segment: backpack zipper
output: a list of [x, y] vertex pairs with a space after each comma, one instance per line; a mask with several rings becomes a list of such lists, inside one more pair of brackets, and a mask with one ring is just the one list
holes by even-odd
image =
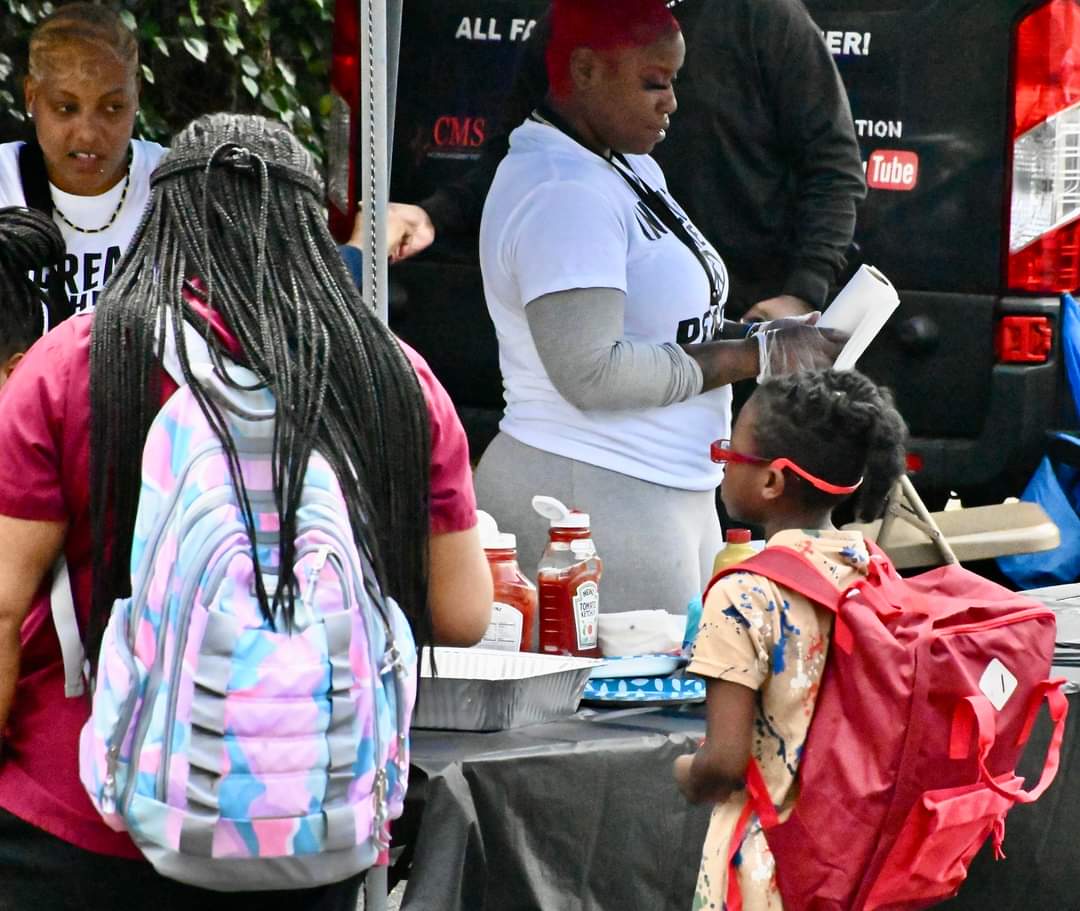
[[[133, 584], [133, 606], [139, 605], [138, 614], [134, 609], [129, 616], [129, 641], [134, 649], [137, 625], [141, 615], [141, 605], [144, 598], [135, 596], [144, 594], [149, 582], [149, 578], [164, 535], [172, 521], [184, 482], [197, 465], [221, 449], [220, 444], [210, 441], [197, 451], [185, 465], [179, 476], [175, 479], [174, 486], [166, 505], [159, 513], [161, 517], [144, 546], [144, 552], [140, 560], [140, 574]], [[220, 495], [220, 488], [200, 495], [192, 506], [211, 494]]]
[[[372, 699], [381, 684], [388, 652], [395, 666], [400, 666], [400, 654], [396, 647], [392, 626], [386, 612], [385, 597], [380, 589], [380, 599], [371, 598], [364, 586], [362, 578], [351, 578], [353, 601], [359, 602], [359, 593], [374, 609], [375, 618], [367, 610], [362, 613], [368, 642], [369, 660], [372, 671]], [[390, 760], [388, 748], [384, 759], [381, 730], [377, 715], [373, 727], [374, 755], [376, 764], [372, 792], [374, 806], [372, 837], [380, 851], [389, 849], [389, 841], [383, 833], [388, 819], [388, 782], [387, 767]], [[337, 515], [335, 497], [316, 487], [307, 503], [318, 515], [320, 506], [329, 507]], [[394, 699], [400, 745], [404, 738], [402, 734], [402, 708], [403, 699], [397, 674], [395, 674], [395, 688]], [[375, 653], [375, 631], [373, 627], [376, 622], [382, 622], [384, 649], [382, 656]], [[324, 529], [341, 549], [344, 545], [336, 531], [336, 522], [333, 530]], [[355, 548], [355, 542], [350, 540], [349, 544]]]
[[[200, 507], [198, 515], [184, 524], [188, 527], [223, 505], [233, 505], [231, 491], [223, 496], [219, 489], [204, 494], [193, 503], [191, 508]], [[156, 692], [163, 670], [160, 663], [163, 659], [163, 639], [165, 628], [164, 616], [158, 630], [154, 665], [148, 672], [145, 692]], [[143, 744], [152, 716], [152, 712], [140, 716], [132, 742], [132, 756], [128, 763], [135, 765], [140, 756]], [[144, 608], [149, 578], [149, 572], [134, 601], [140, 605], [138, 615], [140, 619]], [[197, 582], [213, 554], [205, 556], [201, 551], [195, 564], [200, 566], [199, 575], [195, 577]], [[177, 634], [182, 636], [181, 656], [186, 645], [187, 629], [190, 611], [184, 615], [184, 624]], [[137, 621], [131, 621], [128, 633], [130, 647], [134, 652], [137, 627]], [[126, 810], [131, 798], [131, 782], [125, 784], [122, 803]], [[242, 548], [238, 547], [231, 548], [227, 553], [230, 558], [242, 550], [248, 553], [249, 545], [246, 541]], [[217, 579], [211, 590], [215, 592], [224, 574], [224, 568], [217, 573]], [[189, 588], [190, 584], [186, 584], [181, 593], [181, 610]], [[173, 671], [173, 680], [178, 670], [182, 668], [182, 662], [178, 662]], [[129, 718], [124, 727], [131, 723]]]
[[[116, 812], [116, 776], [119, 763], [119, 756], [124, 736], [133, 716], [139, 690], [133, 684], [129, 689], [111, 736], [108, 741], [106, 753], [106, 772], [102, 786], [101, 807], [104, 813], [111, 815]], [[121, 635], [122, 647], [118, 647], [117, 651], [128, 670], [133, 682], [138, 678], [132, 654], [126, 647], [126, 638]], [[116, 630], [112, 635], [116, 638]]]
[[937, 632], [935, 636], [940, 637], [948, 635], [959, 634], [986, 629], [991, 629], [1031, 619], [1048, 617], [1054, 619], [1054, 612], [1048, 608], [1038, 607], [1032, 607], [1010, 613], [1006, 615], [990, 620], [974, 622], [952, 627], [948, 627]]
[[[183, 482], [197, 465], [220, 449], [220, 445], [211, 440], [194, 454], [176, 480], [174, 488], [159, 521], [149, 537], [140, 561], [143, 568], [134, 588], [127, 620], [128, 626], [126, 640], [131, 652], [135, 654], [138, 624], [143, 614], [150, 575], [165, 532], [172, 523]], [[152, 716], [152, 710], [140, 714], [132, 740], [132, 752], [128, 762], [129, 772], [121, 801], [122, 812], [126, 812], [133, 792], [136, 775], [130, 774], [130, 769], [136, 766]], [[131, 722], [138, 699], [132, 699], [122, 725], [118, 723], [113, 735], [119, 742], [110, 743], [106, 756], [106, 782], [112, 781], [112, 802], [115, 807], [115, 786], [123, 738]], [[155, 692], [161, 675], [162, 649], [165, 626], [164, 621], [157, 630], [154, 664], [147, 669], [146, 682], [142, 689], [145, 703], [147, 694]], [[200, 517], [221, 505], [215, 501], [221, 498], [220, 488], [200, 495], [192, 505], [200, 504]], [[199, 500], [215, 499], [214, 504], [208, 508]]]
[[[169, 701], [166, 707], [166, 722], [162, 732], [162, 758], [158, 769], [156, 793], [161, 796], [167, 772], [166, 753], [172, 739], [172, 727], [175, 722], [175, 682], [183, 667], [183, 656], [186, 646], [190, 616], [190, 605], [199, 582], [211, 561], [217, 542], [214, 547], [205, 546], [194, 563], [198, 570], [190, 574], [181, 591], [180, 602], [176, 610], [176, 633], [178, 646], [174, 651], [175, 658], [170, 682], [174, 684], [169, 693]], [[149, 711], [141, 718], [134, 738], [130, 764], [137, 768], [153, 712]], [[131, 775], [126, 785], [122, 803], [125, 814], [129, 810], [134, 791], [137, 775]], [[247, 544], [227, 549], [218, 559], [224, 561], [230, 559], [238, 553], [247, 551]], [[167, 617], [162, 615], [160, 632], [166, 628]], [[159, 661], [155, 661], [156, 679], [160, 679]], [[156, 691], [157, 687], [151, 688], [148, 681], [147, 691]]]

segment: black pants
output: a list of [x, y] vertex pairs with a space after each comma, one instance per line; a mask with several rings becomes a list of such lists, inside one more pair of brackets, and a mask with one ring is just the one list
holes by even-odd
[[290, 891], [223, 893], [195, 888], [158, 875], [148, 862], [116, 858], [82, 850], [0, 809], [0, 911], [180, 911], [355, 911], [363, 873], [341, 883], [312, 889]]

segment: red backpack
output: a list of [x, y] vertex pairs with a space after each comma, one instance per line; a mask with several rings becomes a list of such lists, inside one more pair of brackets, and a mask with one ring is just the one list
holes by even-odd
[[[776, 863], [776, 878], [786, 911], [916, 911], [956, 894], [977, 851], [990, 836], [1000, 859], [1005, 815], [1014, 804], [1035, 801], [1051, 783], [1057, 771], [1067, 709], [1059, 680], [1048, 680], [1057, 625], [1052, 610], [953, 564], [907, 579], [901, 578], [883, 553], [868, 541], [872, 556], [869, 574], [840, 594], [804, 556], [784, 547], [771, 548], [717, 575], [751, 571], [805, 596], [835, 614], [832, 643], [798, 773], [798, 796], [791, 815], [781, 823], [755, 760], [747, 768], [748, 802], [732, 840], [732, 860], [753, 812], [757, 814]], [[1041, 779], [1030, 791], [1014, 771], [1042, 703], [1047, 702], [1054, 728]], [[742, 911], [735, 868], [729, 870], [727, 911]]]

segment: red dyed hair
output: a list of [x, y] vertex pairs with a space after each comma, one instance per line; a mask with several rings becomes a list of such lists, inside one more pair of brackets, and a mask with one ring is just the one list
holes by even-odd
[[663, 0], [553, 0], [550, 19], [550, 35], [545, 56], [549, 86], [554, 97], [565, 97], [571, 93], [570, 58], [574, 50], [585, 46], [596, 51], [607, 51], [622, 48], [647, 46], [680, 30], [679, 24]]

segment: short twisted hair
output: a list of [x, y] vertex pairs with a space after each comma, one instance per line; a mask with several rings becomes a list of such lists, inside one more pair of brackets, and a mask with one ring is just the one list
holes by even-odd
[[[858, 371], [819, 370], [790, 374], [771, 379], [759, 386], [751, 400], [754, 404], [754, 434], [757, 454], [768, 459], [788, 457], [813, 474], [839, 486], [863, 482], [854, 495], [857, 518], [868, 521], [878, 517], [894, 484], [905, 470], [907, 427], [893, 403], [890, 394]], [[806, 504], [817, 506], [838, 505], [845, 497], [824, 493], [791, 473], [794, 487]]]

